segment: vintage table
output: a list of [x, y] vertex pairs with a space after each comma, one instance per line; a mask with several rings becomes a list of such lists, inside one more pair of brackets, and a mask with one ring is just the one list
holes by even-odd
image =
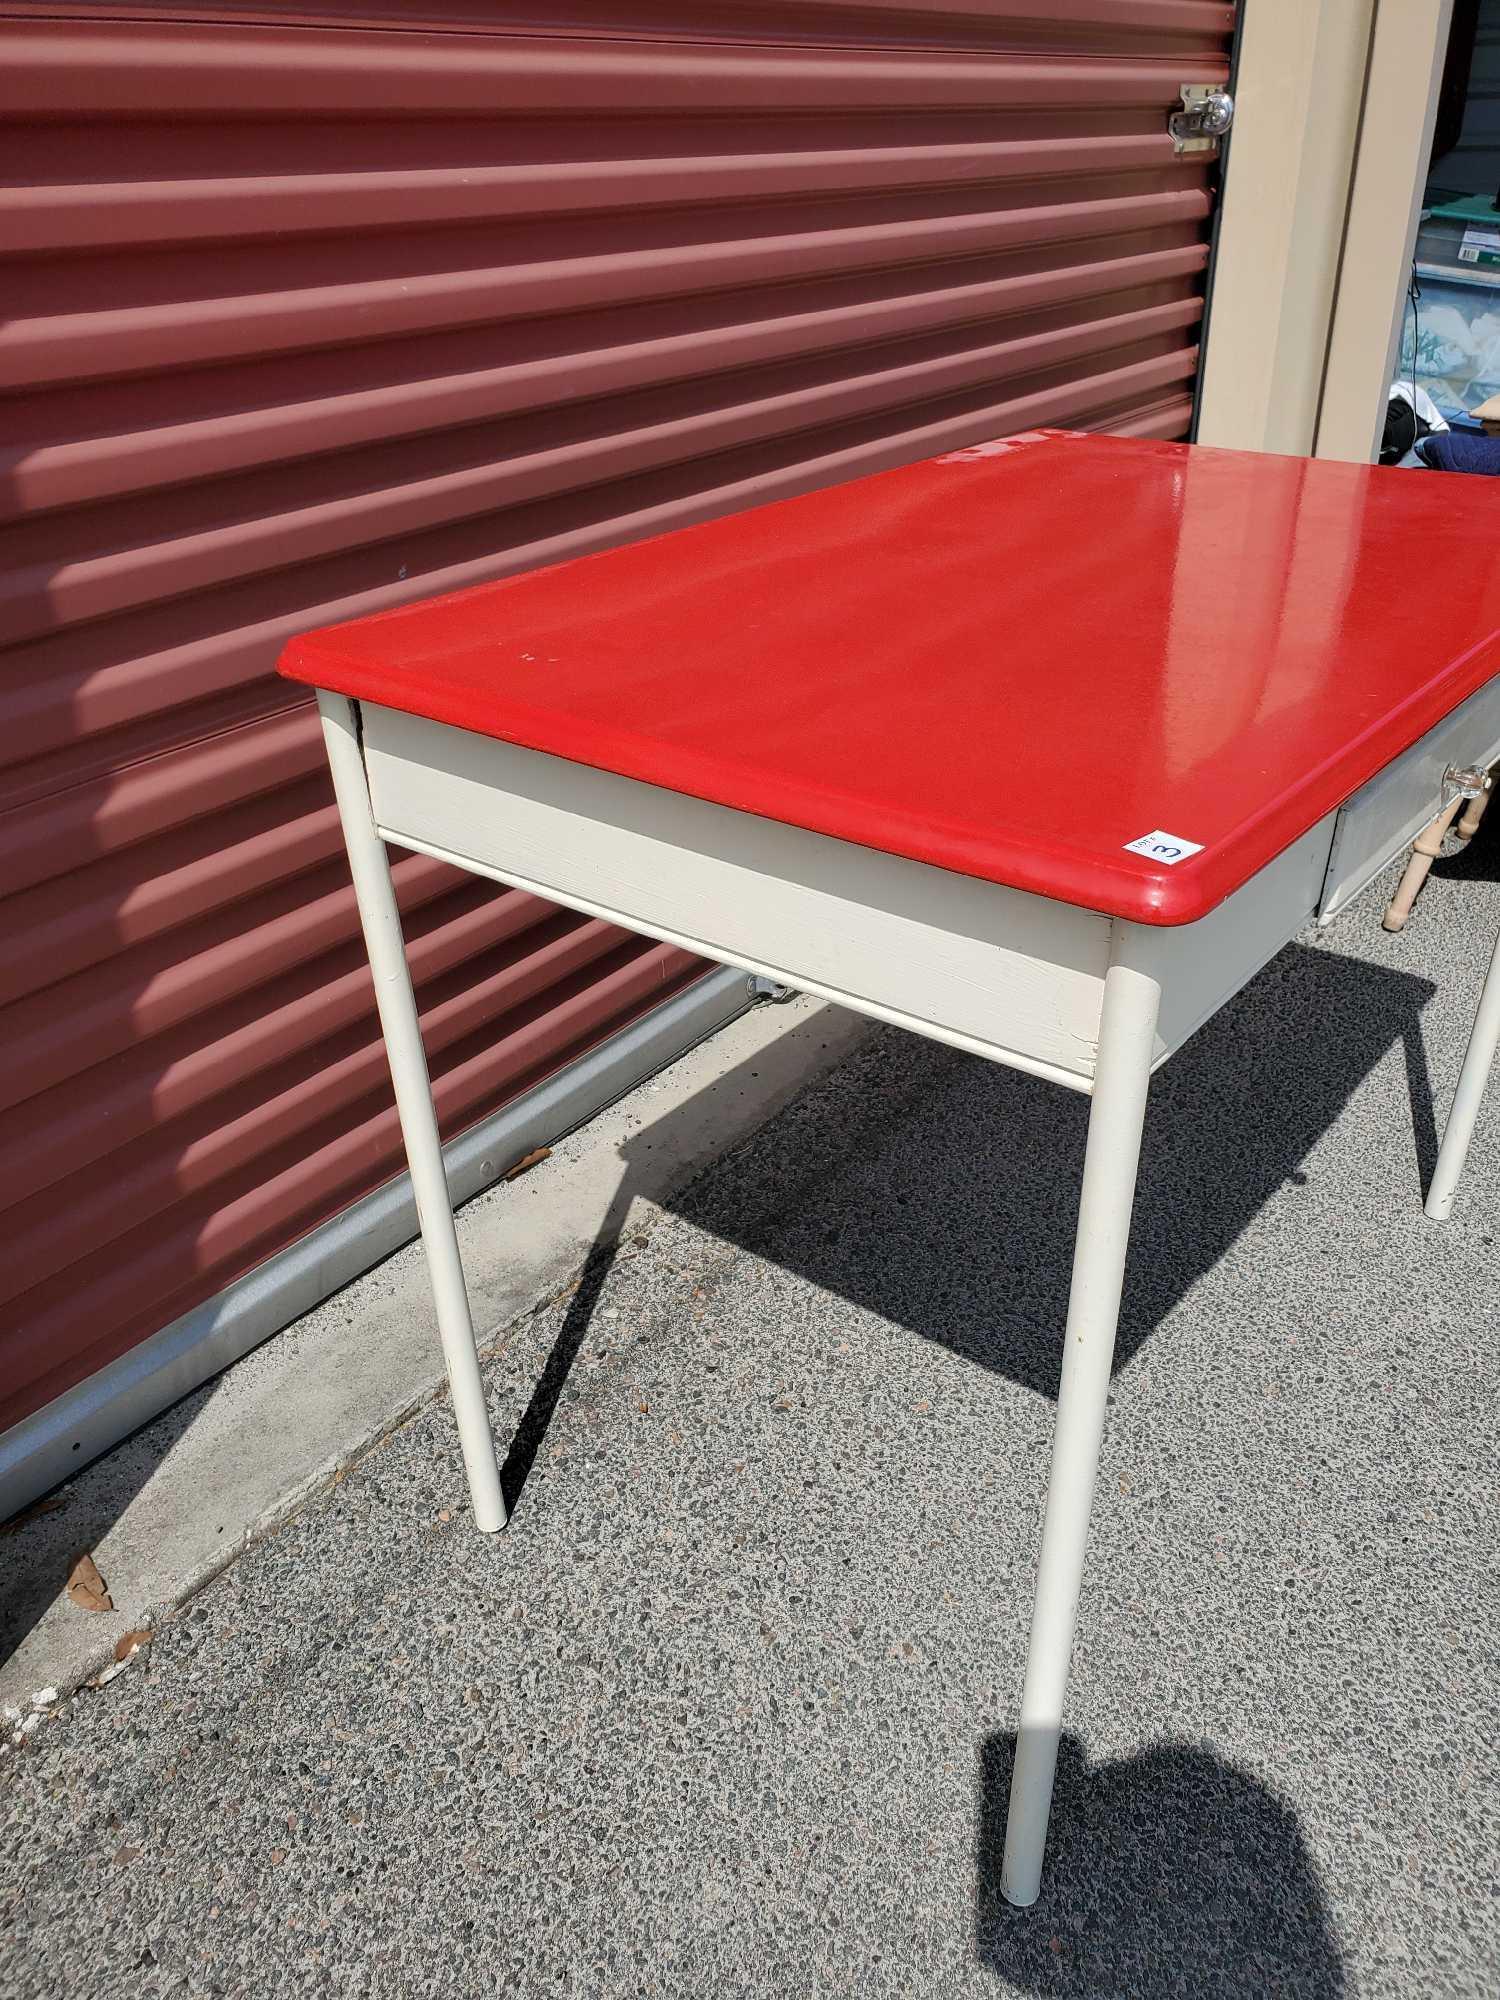
[[478, 1525], [497, 1530], [505, 1515], [413, 998], [383, 842], [416, 849], [1092, 1096], [1050, 1475], [1002, 1876], [1012, 1903], [1031, 1903], [1039, 1882], [1150, 1075], [1309, 920], [1333, 916], [1446, 805], [1457, 769], [1500, 756], [1500, 496], [1488, 482], [1054, 431], [997, 441], [307, 636], [288, 648], [281, 671], [316, 688], [378, 996]]

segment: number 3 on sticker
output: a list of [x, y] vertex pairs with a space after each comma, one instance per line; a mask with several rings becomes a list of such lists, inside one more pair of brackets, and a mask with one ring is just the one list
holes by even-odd
[[1174, 865], [1202, 851], [1202, 845], [1156, 829], [1125, 844], [1125, 851], [1132, 852], [1166, 865]]

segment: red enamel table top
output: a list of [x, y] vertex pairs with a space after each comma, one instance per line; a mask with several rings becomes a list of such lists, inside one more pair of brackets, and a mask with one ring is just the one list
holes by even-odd
[[[1172, 925], [1201, 917], [1500, 670], [1500, 481], [1063, 433], [1040, 433], [971, 449], [306, 636], [289, 646], [280, 669], [294, 679], [889, 852], [1137, 921]], [[1203, 850], [1172, 868], [1124, 850], [1128, 842], [1158, 830]]]

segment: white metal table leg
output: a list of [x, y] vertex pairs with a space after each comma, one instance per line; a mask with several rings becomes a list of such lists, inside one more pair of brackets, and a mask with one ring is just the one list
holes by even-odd
[[320, 691], [318, 698], [331, 770], [363, 928], [432, 1286], [440, 1335], [477, 1526], [488, 1533], [505, 1527], [506, 1517], [420, 1027], [386, 850], [375, 828], [353, 704], [342, 697]]
[[1440, 1221], [1448, 1218], [1467, 1156], [1487, 1081], [1500, 1041], [1500, 936], [1498, 936], [1478, 1008], [1425, 1205], [1427, 1216]]
[[1005, 1897], [1015, 1906], [1028, 1906], [1037, 1898], [1112, 1361], [1160, 996], [1157, 980], [1116, 962], [1107, 970], [1076, 1240], [1049, 1484], [1037, 1571], [1035, 1603], [1010, 1796], [1001, 1882]]

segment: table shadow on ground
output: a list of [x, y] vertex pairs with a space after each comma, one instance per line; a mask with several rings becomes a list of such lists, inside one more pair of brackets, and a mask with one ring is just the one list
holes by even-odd
[[1023, 1992], [1061, 2000], [1099, 2000], [1099, 1995], [1149, 2000], [1211, 1995], [1220, 2000], [1341, 2000], [1347, 1991], [1343, 1956], [1316, 1870], [1293, 1811], [1267, 1787], [1204, 1747], [1162, 1742], [1118, 1762], [1091, 1763], [1074, 1735], [1062, 1739], [1045, 1867], [1039, 1900], [1027, 1910], [1015, 1910], [1001, 1897], [1000, 1874], [1007, 1801], [1016, 1737], [1007, 1731], [985, 1741], [978, 1776], [974, 1941], [977, 1958]]
[[[1055, 1398], [1087, 1123], [1088, 1100], [1055, 1085], [890, 1029], [876, 1029], [862, 1049], [710, 1168], [669, 1204], [673, 1212], [718, 1237], [1040, 1395]], [[1158, 1073], [1152, 1089], [1115, 1363], [1123, 1368], [1195, 1281], [1218, 1264], [1274, 1194], [1307, 1185], [1306, 1163], [1366, 1076], [1396, 1046], [1403, 1051], [1407, 1101], [1394, 1111], [1385, 1158], [1394, 1163], [1392, 1196], [1417, 1212], [1438, 1144], [1419, 1016], [1436, 989], [1428, 979], [1297, 943], [1286, 948]], [[513, 1506], [544, 1437], [616, 1254], [603, 1237], [585, 1268], [544, 1372], [510, 1446], [503, 1484]], [[630, 1139], [611, 1231], [631, 1200], [632, 1165], [664, 1142], [660, 1123]]]

